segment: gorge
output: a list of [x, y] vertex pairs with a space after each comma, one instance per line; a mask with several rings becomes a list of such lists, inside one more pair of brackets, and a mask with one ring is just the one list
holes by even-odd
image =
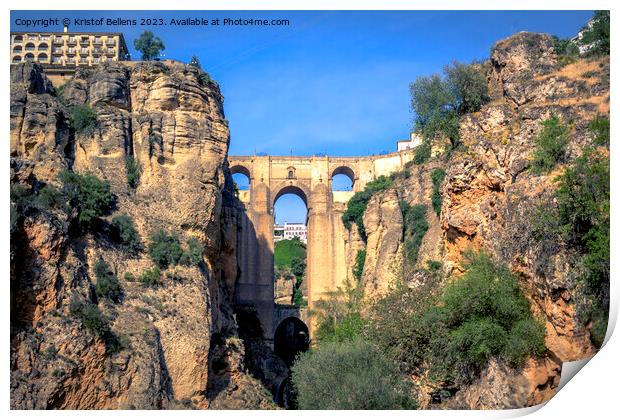
[[[490, 99], [480, 110], [461, 117], [458, 126], [462, 147], [451, 151], [441, 141], [434, 145], [426, 162], [416, 163], [415, 149], [383, 156], [345, 158], [321, 157], [228, 156], [230, 136], [219, 86], [194, 67], [177, 62], [106, 63], [79, 72], [62, 86], [54, 86], [38, 63], [11, 65], [11, 408], [21, 409], [277, 408], [273, 397], [289, 373], [287, 364], [273, 352], [279, 324], [292, 317], [305, 324], [313, 341], [319, 323], [309, 313], [333, 292], [353, 284], [367, 299], [378, 299], [399, 282], [413, 292], [428, 285], [440, 289], [466, 274], [467, 253], [481, 250], [515, 277], [529, 309], [544, 327], [544, 351], [529, 355], [518, 368], [497, 357], [488, 357], [480, 373], [465, 385], [434, 383], [424, 372], [408, 373], [414, 385], [412, 393], [420, 408], [515, 408], [543, 403], [557, 391], [563, 363], [592, 356], [603, 341], [595, 316], [580, 315], [579, 308], [588, 298], [576, 285], [574, 267], [578, 251], [543, 234], [534, 222], [540, 209], [554, 207], [557, 178], [591, 149], [608, 158], [610, 145], [599, 143], [591, 121], [609, 116], [609, 57], [581, 58], [563, 64], [549, 35], [520, 32], [497, 43], [482, 67]], [[273, 204], [281, 193], [297, 193], [308, 205], [308, 266], [306, 274], [310, 312], [291, 312], [274, 305]], [[546, 174], [532, 171], [532, 154], [546, 122], [554, 118], [566, 123], [570, 132], [564, 160]], [[353, 180], [352, 192], [331, 192], [330, 179], [341, 172]], [[348, 202], [357, 194], [365, 195], [363, 211], [347, 223]], [[235, 191], [232, 174], [245, 173], [250, 180], [250, 191]], [[102, 291], [103, 277], [120, 286], [115, 297]], [[130, 250], [121, 232], [131, 232], [137, 243]], [[121, 229], [120, 215], [129, 217], [131, 229]], [[91, 187], [99, 196], [82, 197]], [[87, 213], [102, 202], [102, 212]], [[87, 173], [108, 184], [100, 186]]]

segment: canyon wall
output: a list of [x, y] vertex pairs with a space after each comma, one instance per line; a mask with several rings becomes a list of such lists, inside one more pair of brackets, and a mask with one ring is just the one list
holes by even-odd
[[[421, 277], [414, 272], [426, 267], [428, 259], [441, 262], [444, 277], [462, 274], [463, 253], [469, 249], [483, 249], [516, 273], [534, 313], [545, 320], [547, 357], [529, 360], [524, 369], [516, 370], [495, 361], [490, 364], [477, 382], [457, 393], [448, 405], [452, 408], [500, 408], [533, 405], [547, 400], [557, 391], [562, 362], [582, 359], [593, 355], [595, 351], [588, 329], [577, 320], [569, 275], [570, 250], [559, 244], [555, 249], [546, 249], [549, 245], [532, 239], [533, 217], [537, 206], [549, 199], [555, 179], [562, 171], [562, 165], [547, 175], [535, 175], [528, 168], [542, 121], [555, 114], [570, 124], [571, 133], [566, 162], [573, 160], [594, 140], [587, 126], [596, 115], [609, 116], [609, 58], [582, 59], [559, 67], [551, 36], [541, 34], [519, 33], [496, 44], [492, 50], [490, 61], [485, 64], [491, 100], [478, 112], [466, 115], [459, 124], [463, 149], [444, 159], [432, 159], [426, 164], [409, 166], [406, 176], [397, 176], [391, 189], [374, 194], [364, 214], [364, 224], [367, 234], [365, 264], [361, 282], [367, 295], [383, 292], [400, 279], [414, 287]], [[400, 200], [412, 205], [426, 204], [428, 229], [424, 237], [417, 262], [412, 267], [403, 263], [403, 219], [399, 206]], [[433, 212], [431, 172], [438, 167], [444, 168], [446, 174], [439, 190], [443, 198], [439, 217]], [[361, 248], [359, 235], [353, 230], [346, 235], [350, 257], [347, 264], [352, 268], [354, 251]], [[430, 398], [422, 388], [418, 397], [423, 407], [428, 407]]]
[[[63, 171], [90, 173], [109, 182], [116, 199], [112, 212], [100, 220], [96, 229], [83, 235], [72, 228], [77, 213], [31, 207], [17, 222], [11, 237], [11, 407], [19, 409], [208, 408], [272, 408], [271, 397], [244, 365], [244, 345], [238, 337], [233, 302], [237, 265], [235, 254], [239, 213], [226, 162], [229, 133], [219, 86], [194, 67], [176, 63], [138, 63], [129, 68], [117, 62], [79, 71], [63, 86], [53, 86], [37, 64], [11, 65], [11, 184], [21, 184], [34, 193], [46, 185], [61, 187], [57, 176]], [[200, 265], [171, 267], [163, 272], [161, 285], [153, 288], [131, 280], [152, 266], [146, 251], [127, 255], [107, 235], [112, 216], [130, 215], [144, 245], [151, 233], [160, 229], [180, 236], [182, 242], [191, 236], [199, 239], [205, 251]], [[112, 350], [105, 340], [89, 332], [70, 311], [71, 301], [96, 304], [110, 324], [111, 332], [122, 345]], [[101, 257], [121, 282], [124, 297], [116, 304], [96, 299], [94, 265]], [[86, 105], [96, 113], [96, 127], [89, 132], [78, 133], [71, 125], [71, 109]], [[128, 157], [141, 167], [140, 179], [134, 189], [128, 184], [126, 164]]]

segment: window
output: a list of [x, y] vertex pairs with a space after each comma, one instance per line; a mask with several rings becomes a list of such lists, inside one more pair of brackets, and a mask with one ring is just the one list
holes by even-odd
[[17, 55], [18, 56], [14, 56], [12, 60], [13, 63], [18, 63], [22, 61], [22, 60], [21, 56]]
[[294, 179], [295, 177], [295, 169], [294, 167], [290, 167], [288, 168], [287, 169], [288, 174], [287, 178], [290, 179]]
[[25, 60], [28, 61], [33, 61], [35, 57], [34, 58], [34, 54], [30, 53], [29, 53], [25, 55]]
[[37, 58], [39, 62], [47, 61], [48, 59], [48, 58], [47, 54], [43, 53], [42, 53], [40, 54], [39, 54]]
[[22, 51], [22, 47], [20, 46], [15, 46], [13, 50], [13, 53], [21, 53]]

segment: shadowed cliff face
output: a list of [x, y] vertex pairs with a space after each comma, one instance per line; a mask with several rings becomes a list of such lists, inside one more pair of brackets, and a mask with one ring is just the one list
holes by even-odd
[[[11, 239], [11, 408], [69, 408], [74, 409], [208, 407], [217, 400], [217, 406], [268, 407], [271, 399], [257, 381], [245, 373], [243, 343], [237, 339], [232, 304], [237, 267], [235, 258], [237, 213], [225, 162], [229, 138], [219, 86], [211, 81], [202, 83], [198, 69], [178, 63], [138, 63], [131, 67], [110, 63], [80, 72], [63, 87], [54, 89], [37, 64], [11, 65], [11, 183], [23, 183], [34, 191], [46, 184], [58, 186], [57, 174], [66, 169], [81, 173], [89, 172], [109, 182], [116, 197], [115, 207], [90, 234], [70, 232], [76, 213], [32, 210], [22, 217]], [[154, 288], [124, 279], [125, 272], [138, 276], [153, 265], [145, 252], [129, 255], [110, 240], [106, 228], [114, 215], [130, 215], [144, 244], [152, 231], [160, 229], [179, 234], [182, 241], [192, 236], [198, 238], [206, 250], [201, 265], [171, 267], [162, 274], [163, 284]], [[120, 340], [122, 348], [111, 350], [108, 342], [88, 332], [68, 309], [72, 298], [95, 303], [109, 320], [112, 333]], [[102, 257], [122, 283], [123, 297], [118, 305], [98, 300], [94, 290], [94, 263]], [[90, 133], [75, 133], [70, 124], [71, 108], [87, 104], [96, 113], [97, 125]], [[128, 186], [126, 159], [131, 158], [142, 168], [136, 189]]]
[[[397, 178], [392, 189], [377, 194], [370, 200], [363, 220], [368, 235], [366, 263], [362, 279], [366, 293], [373, 293], [387, 289], [390, 281], [400, 277], [414, 287], [422, 280], [403, 261], [402, 217], [398, 216], [398, 201], [403, 200], [410, 205], [427, 204], [429, 228], [424, 237], [415, 268], [424, 268], [428, 259], [441, 261], [445, 276], [462, 274], [463, 252], [468, 249], [484, 249], [519, 275], [522, 287], [535, 314], [541, 316], [546, 322], [548, 357], [529, 361], [523, 370], [515, 370], [494, 360], [482, 374], [480, 380], [457, 393], [448, 405], [453, 408], [503, 408], [536, 404], [551, 398], [557, 389], [562, 362], [581, 359], [592, 355], [596, 350], [590, 338], [589, 330], [578, 321], [571, 286], [570, 271], [571, 251], [560, 244], [552, 250], [532, 239], [532, 220], [537, 207], [548, 200], [554, 188], [554, 180], [563, 169], [562, 165], [548, 175], [535, 175], [528, 168], [537, 135], [541, 130], [541, 122], [554, 114], [572, 125], [566, 161], [573, 161], [594, 139], [586, 126], [597, 115], [607, 116], [609, 112], [609, 58], [579, 60], [560, 69], [550, 36], [527, 33], [519, 33], [496, 44], [492, 50], [487, 77], [492, 100], [478, 112], [465, 116], [460, 122], [460, 137], [467, 151], [454, 153], [449, 158], [411, 167], [407, 178]], [[447, 174], [440, 188], [443, 201], [439, 218], [432, 211], [431, 197], [432, 191], [431, 171], [438, 166], [443, 167]], [[432, 388], [421, 387], [419, 399], [423, 406], [429, 405]], [[359, 241], [353, 230], [348, 239], [353, 245]]]

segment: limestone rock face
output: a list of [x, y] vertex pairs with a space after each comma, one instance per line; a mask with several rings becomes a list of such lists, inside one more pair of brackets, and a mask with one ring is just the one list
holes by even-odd
[[[237, 269], [235, 255], [237, 218], [226, 161], [229, 133], [223, 113], [223, 98], [215, 82], [201, 83], [198, 69], [178, 63], [106, 64], [78, 72], [64, 87], [54, 89], [38, 64], [11, 65], [11, 180], [37, 190], [47, 183], [58, 185], [57, 174], [66, 168], [79, 173], [89, 172], [109, 182], [116, 197], [115, 208], [95, 233], [81, 234], [71, 231], [75, 212], [33, 210], [22, 216], [11, 239], [11, 408], [113, 409], [118, 408], [208, 408], [216, 399], [220, 407], [223, 393], [241, 409], [270, 406], [270, 399], [258, 381], [249, 377], [243, 362], [243, 341], [235, 341], [236, 329], [232, 304]], [[179, 266], [163, 271], [161, 287], [149, 287], [125, 277], [125, 272], [137, 277], [153, 266], [146, 252], [129, 254], [114, 244], [105, 233], [112, 216], [125, 215], [132, 217], [144, 246], [150, 234], [160, 229], [179, 235], [182, 243], [194, 236], [205, 246], [204, 261], [200, 266]], [[108, 320], [118, 345], [111, 349], [109, 337], [97, 337], [85, 329], [69, 309], [73, 300], [95, 303]], [[124, 294], [118, 305], [96, 299], [94, 264], [101, 257], [120, 280]], [[79, 133], [70, 128], [71, 107], [86, 105], [95, 112], [97, 123], [92, 131]], [[134, 189], [128, 185], [126, 165], [130, 158], [140, 167], [139, 181]], [[239, 392], [255, 396], [251, 399], [236, 398]], [[225, 384], [214, 379], [227, 371]], [[229, 340], [214, 340], [213, 336], [226, 336]]]
[[[521, 285], [534, 313], [546, 321], [548, 357], [529, 361], [525, 369], [516, 371], [496, 361], [489, 366], [478, 382], [458, 392], [451, 405], [460, 408], [501, 408], [537, 404], [550, 398], [557, 388], [562, 362], [586, 358], [596, 351], [587, 328], [576, 319], [574, 298], [571, 294], [569, 273], [570, 251], [558, 244], [542, 243], [532, 238], [532, 220], [537, 207], [550, 200], [554, 180], [562, 168], [547, 175], [536, 176], [528, 168], [535, 140], [541, 129], [541, 122], [554, 114], [572, 125], [567, 162], [580, 156], [584, 148], [592, 144], [592, 136], [586, 126], [597, 114], [609, 115], [609, 59], [579, 60], [563, 67], [558, 66], [551, 38], [547, 35], [519, 33], [496, 44], [492, 50], [487, 77], [492, 100], [478, 112], [464, 116], [460, 124], [460, 137], [467, 151], [453, 154], [449, 159], [410, 167], [407, 176], [397, 178], [391, 190], [376, 194], [368, 205], [364, 218], [365, 230], [369, 232], [367, 246], [368, 252], [363, 277], [367, 282], [374, 279], [376, 289], [385, 288], [395, 270], [388, 262], [395, 261], [402, 244], [402, 219], [397, 216], [397, 200], [403, 200], [411, 205], [426, 204], [431, 208], [430, 199], [433, 187], [429, 177], [433, 167], [442, 166], [447, 174], [439, 190], [443, 200], [439, 219], [430, 209], [428, 215], [429, 229], [423, 239], [420, 257], [413, 268], [423, 268], [428, 259], [442, 261], [444, 274], [456, 276], [462, 273], [463, 253], [469, 249], [484, 249], [513, 270], [521, 280]], [[400, 269], [404, 281], [415, 284], [415, 274], [404, 270], [405, 260]]]
[[561, 372], [561, 366], [549, 359], [539, 361], [530, 360], [521, 372], [515, 370], [496, 360], [492, 360], [476, 382], [456, 394], [453, 399], [446, 403], [444, 408], [451, 409], [467, 409], [471, 410], [482, 409], [514, 409], [537, 405], [546, 401], [555, 394], [555, 390], [559, 385], [559, 376]]
[[368, 226], [366, 232], [367, 238], [366, 257], [362, 279], [365, 292], [369, 295], [385, 292], [387, 287], [394, 284], [395, 280], [399, 274], [399, 263], [402, 258], [402, 237], [403, 233], [402, 216], [397, 195], [394, 191], [387, 191], [386, 193], [374, 195], [369, 202], [364, 217], [364, 226]]
[[[55, 179], [59, 172], [66, 167], [65, 149], [69, 142], [69, 128], [61, 108], [53, 96], [54, 92], [52, 84], [43, 74], [39, 65], [32, 63], [28, 63], [18, 66], [12, 66], [11, 71], [10, 110], [10, 150], [12, 158], [19, 157], [19, 168], [18, 175], [22, 181], [34, 176], [43, 181], [47, 181]], [[45, 165], [38, 164], [42, 161], [46, 161]]]

